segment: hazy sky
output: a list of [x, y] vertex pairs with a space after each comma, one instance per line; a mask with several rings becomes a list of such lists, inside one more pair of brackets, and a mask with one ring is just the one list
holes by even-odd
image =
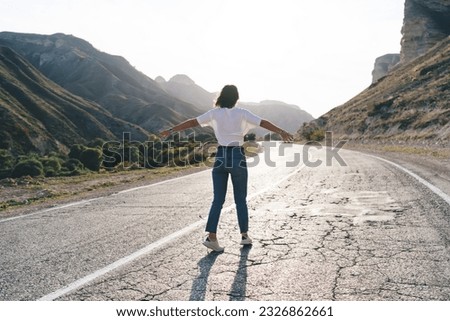
[[8, 31], [47, 34], [61, 32], [85, 39], [99, 50], [124, 57], [135, 67], [153, 79], [160, 75], [167, 79], [177, 74], [187, 74], [199, 85], [211, 92], [219, 91], [226, 83], [238, 85], [242, 101], [279, 100], [299, 106], [316, 117], [345, 102], [370, 85], [374, 59], [382, 54], [400, 52], [400, 45], [404, 0], [180, 0], [0, 0], [0, 31]]

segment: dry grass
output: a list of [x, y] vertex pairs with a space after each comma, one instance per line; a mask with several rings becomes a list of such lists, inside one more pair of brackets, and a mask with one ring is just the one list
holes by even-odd
[[370, 143], [363, 144], [351, 142], [346, 144], [345, 148], [359, 150], [374, 152], [387, 152], [403, 154], [412, 155], [431, 157], [440, 160], [450, 160], [450, 148], [435, 147], [429, 146], [398, 145], [390, 145]]

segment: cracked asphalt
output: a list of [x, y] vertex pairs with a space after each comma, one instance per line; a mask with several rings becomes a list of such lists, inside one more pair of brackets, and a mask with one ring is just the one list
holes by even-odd
[[[296, 146], [284, 156], [276, 155], [277, 167], [266, 166], [262, 161], [250, 170], [249, 200], [250, 234], [254, 242], [252, 246], [241, 247], [232, 196], [228, 196], [218, 229], [219, 241], [226, 251], [221, 254], [209, 251], [201, 244], [204, 226], [164, 244], [159, 248], [92, 281], [58, 298], [64, 300], [266, 300], [289, 301], [322, 300], [450, 300], [450, 205], [413, 178], [393, 166], [366, 155], [346, 150], [338, 152], [348, 166], [333, 162], [332, 166], [306, 167], [287, 167], [282, 165], [293, 152], [301, 153], [301, 146]], [[1, 270], [0, 275], [0, 300], [35, 300], [66, 285], [198, 220], [200, 216], [206, 216], [212, 196], [210, 172], [206, 171], [177, 180], [101, 199], [97, 201], [0, 223]], [[311, 149], [317, 159], [325, 159], [324, 150]], [[282, 183], [274, 183], [288, 176]]]

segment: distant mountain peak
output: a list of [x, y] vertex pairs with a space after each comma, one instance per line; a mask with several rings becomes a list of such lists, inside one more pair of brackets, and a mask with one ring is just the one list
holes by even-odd
[[169, 82], [173, 82], [186, 85], [195, 85], [195, 82], [190, 78], [186, 75], [182, 74], [178, 74], [170, 78]]
[[289, 105], [286, 103], [281, 101], [273, 100], [264, 100], [259, 103], [262, 105], [267, 105], [271, 104], [270, 105], [274, 104], [281, 105]]
[[158, 83], [166, 83], [165, 77], [164, 79], [162, 76], [157, 76], [154, 80]]

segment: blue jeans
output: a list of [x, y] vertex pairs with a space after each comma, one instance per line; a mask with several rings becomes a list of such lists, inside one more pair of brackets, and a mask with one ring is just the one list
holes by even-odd
[[226, 196], [228, 181], [228, 177], [231, 176], [233, 186], [234, 198], [238, 219], [239, 228], [241, 233], [246, 233], [248, 230], [248, 211], [246, 199], [247, 195], [247, 185], [248, 177], [247, 166], [243, 148], [239, 147], [219, 147], [217, 153], [212, 173], [214, 196], [208, 218], [205, 232], [216, 233], [220, 215]]

